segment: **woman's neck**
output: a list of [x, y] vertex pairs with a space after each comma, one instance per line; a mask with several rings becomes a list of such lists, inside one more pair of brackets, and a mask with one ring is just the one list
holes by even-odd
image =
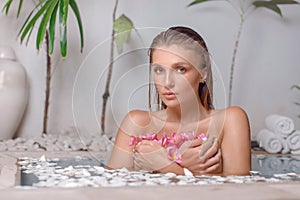
[[203, 119], [207, 118], [210, 112], [208, 111], [200, 104], [199, 106], [194, 106], [190, 105], [178, 107], [174, 107], [174, 108], [167, 107], [166, 112], [166, 121], [169, 122], [175, 122], [186, 123], [197, 122]]

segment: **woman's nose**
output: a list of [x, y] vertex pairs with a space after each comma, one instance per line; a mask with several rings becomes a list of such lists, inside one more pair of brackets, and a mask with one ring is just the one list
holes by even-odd
[[164, 86], [168, 88], [173, 88], [175, 86], [175, 82], [174, 78], [175, 78], [173, 73], [174, 72], [170, 71], [166, 73], [165, 77]]

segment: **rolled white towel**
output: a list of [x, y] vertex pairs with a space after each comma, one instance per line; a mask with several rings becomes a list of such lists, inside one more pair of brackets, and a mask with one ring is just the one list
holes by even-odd
[[289, 146], [291, 150], [296, 151], [294, 150], [299, 150], [300, 152], [300, 130], [298, 130], [294, 132], [286, 138], [287, 143]]
[[300, 149], [296, 150], [291, 150], [291, 154], [295, 154], [300, 155]]
[[290, 152], [290, 148], [286, 140], [282, 138], [280, 138], [281, 144], [282, 144], [282, 148], [281, 152], [282, 154], [286, 154]]
[[292, 119], [288, 117], [280, 115], [273, 114], [266, 117], [265, 122], [267, 128], [276, 134], [278, 134], [282, 137], [285, 138], [289, 135], [294, 131], [294, 124]]
[[259, 145], [261, 147], [267, 151], [267, 152], [272, 153], [279, 153], [283, 148], [282, 142], [280, 137], [275, 134], [272, 132], [266, 129], [262, 129], [257, 135], [256, 138]]

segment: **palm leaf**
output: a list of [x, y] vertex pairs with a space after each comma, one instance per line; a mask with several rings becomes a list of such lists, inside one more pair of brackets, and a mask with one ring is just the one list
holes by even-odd
[[[2, 11], [5, 11], [6, 16], [7, 15], [9, 11], [11, 5], [13, 1], [14, 0], [8, 0], [4, 6]], [[17, 13], [17, 17], [19, 17], [21, 9], [23, 4], [23, 0], [19, 0], [18, 10]]]
[[271, 10], [275, 12], [281, 16], [282, 16], [282, 13], [279, 7], [277, 6], [280, 5], [296, 4], [300, 4], [296, 1], [292, 0], [272, 0], [270, 1], [254, 1], [253, 4], [256, 8], [263, 7]]
[[39, 28], [37, 34], [36, 45], [36, 47], [39, 51], [42, 42], [43, 42], [46, 33], [46, 29], [53, 12], [55, 8], [58, 3], [58, 0], [50, 0], [51, 2], [51, 3], [45, 12], [45, 13], [40, 23]]
[[[49, 53], [50, 55], [54, 52], [55, 29], [57, 14], [59, 11], [59, 20], [60, 42], [60, 49], [62, 57], [66, 57], [67, 51], [67, 30], [68, 8], [69, 4], [75, 15], [79, 27], [81, 46], [81, 53], [84, 45], [83, 30], [82, 22], [78, 7], [75, 0], [40, 0], [38, 4], [34, 8], [26, 19], [21, 28], [18, 35], [21, 39], [21, 44], [27, 36], [27, 42], [29, 41], [31, 34], [36, 23], [41, 18], [38, 29], [36, 39], [36, 48], [39, 49], [42, 43], [46, 33], [48, 27], [49, 33]], [[9, 7], [8, 3], [6, 8]], [[8, 1], [14, 1], [10, 0]]]
[[[33, 17], [28, 23], [26, 23], [27, 25], [23, 24], [25, 25], [21, 30], [20, 32], [22, 33], [21, 36], [21, 44], [22, 42], [26, 36], [29, 31], [29, 30], [33, 28], [36, 22], [39, 18], [45, 11], [49, 6], [51, 3], [51, 1], [47, 1]], [[36, 7], [37, 8], [39, 5], [36, 6]]]
[[34, 28], [34, 25], [33, 25], [29, 32], [29, 34], [27, 36], [26, 45], [28, 45], [28, 43]]
[[263, 7], [271, 10], [275, 12], [281, 16], [282, 16], [282, 13], [280, 9], [277, 5], [277, 4], [271, 1], [257, 1], [253, 2], [253, 4], [256, 8]]
[[82, 21], [81, 19], [79, 10], [77, 5], [75, 1], [74, 0], [70, 0], [69, 2], [70, 6], [72, 9], [74, 13], [77, 20], [78, 25], [80, 34], [81, 50], [80, 49], [81, 53], [83, 51], [84, 43], [84, 37], [83, 30]]
[[300, 4], [296, 1], [292, 0], [272, 0], [271, 2], [275, 3], [276, 4]]
[[208, 0], [196, 0], [194, 1], [189, 4], [188, 3], [188, 7], [193, 5], [205, 2], [210, 1]]
[[53, 11], [50, 19], [49, 28], [49, 52], [51, 56], [53, 53], [54, 48], [55, 32], [55, 28], [57, 13], [59, 4], [57, 3]]
[[19, 17], [21, 9], [23, 4], [23, 0], [20, 0], [19, 3], [17, 14], [17, 17]]
[[[18, 34], [18, 36], [20, 36], [23, 30], [31, 17], [35, 10], [36, 9], [44, 3], [44, 1], [47, 1], [45, 0], [40, 0], [39, 5], [38, 3], [35, 7], [30, 13], [23, 24]], [[34, 28], [35, 24], [35, 22], [30, 29], [29, 34], [27, 36], [26, 45], [28, 44], [29, 40]], [[21, 38], [21, 44], [23, 40]]]
[[30, 12], [30, 13], [23, 24], [18, 34], [19, 37], [20, 35], [24, 29], [27, 24], [33, 13], [33, 11]]
[[2, 10], [3, 13], [5, 11], [6, 16], [7, 15], [9, 11], [9, 9], [13, 0], [8, 0], [4, 6]]
[[67, 22], [68, 10], [69, 0], [60, 0], [59, 15], [59, 19], [60, 37], [60, 42], [61, 54], [64, 59], [66, 57], [67, 45], [67, 34], [66, 36], [67, 29], [67, 25], [66, 27]]
[[298, 85], [294, 85], [290, 88], [292, 89], [296, 88], [296, 89], [300, 90], [300, 86]]

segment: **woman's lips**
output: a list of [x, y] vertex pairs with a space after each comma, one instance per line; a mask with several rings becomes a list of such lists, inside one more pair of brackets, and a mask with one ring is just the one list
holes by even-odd
[[172, 92], [165, 92], [163, 93], [164, 97], [168, 100], [171, 100], [176, 98], [176, 93]]

